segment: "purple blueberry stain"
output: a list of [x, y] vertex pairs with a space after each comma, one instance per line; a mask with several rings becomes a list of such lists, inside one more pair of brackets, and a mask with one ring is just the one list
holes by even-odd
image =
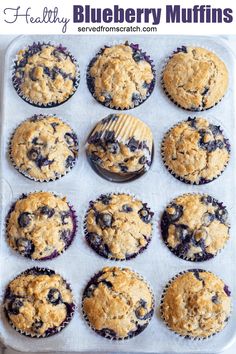
[[25, 228], [26, 227], [30, 224], [31, 220], [31, 214], [28, 212], [24, 212], [20, 214], [18, 218], [18, 223], [21, 228]]
[[68, 220], [66, 219], [69, 219], [71, 216], [71, 212], [69, 209], [68, 211], [64, 211], [60, 213], [62, 224], [62, 225], [66, 225], [68, 224]]
[[224, 285], [224, 291], [229, 298], [231, 295], [231, 291], [230, 291], [228, 286], [226, 285]]
[[215, 215], [209, 212], [205, 212], [202, 216], [202, 223], [204, 226], [208, 226], [214, 221], [215, 217]]
[[165, 212], [165, 215], [169, 222], [175, 222], [179, 220], [182, 217], [183, 213], [183, 206], [175, 203], [172, 203]]
[[[33, 148], [29, 150], [27, 154], [27, 157], [32, 161], [37, 161], [40, 155], [40, 151], [37, 147], [37, 149], [35, 148]], [[32, 144], [36, 144], [37, 140], [34, 140], [34, 143]], [[34, 138], [36, 139], [38, 138]]]
[[113, 154], [119, 154], [120, 152], [120, 147], [118, 142], [112, 142], [114, 143], [109, 143], [107, 144], [107, 148], [108, 152], [109, 152]]
[[218, 220], [222, 223], [225, 224], [227, 222], [228, 218], [228, 213], [225, 207], [218, 206], [220, 207], [216, 210], [215, 215]]
[[122, 211], [126, 213], [129, 213], [133, 211], [133, 209], [130, 205], [126, 204], [125, 203], [122, 207]]
[[132, 137], [127, 144], [127, 145], [131, 152], [135, 152], [139, 147], [139, 141], [138, 141], [134, 138]]
[[54, 208], [51, 208], [47, 206], [44, 206], [40, 208], [40, 213], [43, 215], [48, 216], [46, 217], [51, 218], [55, 213], [55, 212]]
[[109, 205], [112, 199], [111, 195], [107, 194], [103, 194], [99, 197], [99, 201], [100, 201], [105, 205]]
[[69, 147], [77, 146], [78, 144], [77, 137], [75, 133], [68, 132], [68, 134], [67, 132], [64, 136], [65, 140]]
[[109, 213], [98, 213], [98, 215], [96, 217], [96, 221], [97, 223], [102, 229], [109, 228], [112, 226], [113, 218], [111, 214]]
[[72, 168], [74, 166], [75, 162], [75, 157], [70, 155], [66, 158], [65, 165], [65, 166], [68, 170], [68, 168]]
[[51, 123], [52, 129], [53, 127], [53, 129], [54, 134], [56, 131], [56, 127], [60, 124], [56, 122], [52, 122], [54, 123]]
[[147, 162], [147, 157], [144, 155], [140, 157], [138, 162], [140, 163], [138, 164], [145, 165]]
[[142, 208], [138, 211], [138, 213], [140, 217], [143, 222], [148, 224], [149, 223], [150, 223], [154, 214], [155, 213], [151, 212], [150, 208], [147, 207], [146, 203], [144, 203]]
[[214, 304], [219, 304], [220, 303], [219, 298], [217, 294], [213, 295], [211, 299]]
[[10, 314], [14, 315], [18, 315], [20, 312], [21, 307], [24, 305], [23, 299], [18, 297], [16, 297], [14, 296], [12, 300], [9, 303], [7, 309], [8, 310]]
[[26, 257], [30, 258], [33, 253], [35, 249], [35, 247], [32, 241], [26, 238], [21, 237], [16, 240], [16, 244], [17, 250], [18, 250], [20, 254], [24, 255]]
[[62, 302], [62, 299], [61, 294], [59, 290], [55, 288], [51, 288], [48, 293], [47, 296], [47, 298], [48, 302], [54, 305], [57, 305]]

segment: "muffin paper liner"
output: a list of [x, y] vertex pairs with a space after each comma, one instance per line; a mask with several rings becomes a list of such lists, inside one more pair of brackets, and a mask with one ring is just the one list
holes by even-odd
[[95, 56], [90, 62], [87, 69], [87, 73], [86, 75], [88, 88], [92, 95], [96, 100], [99, 103], [108, 108], [110, 108], [116, 110], [127, 110], [132, 109], [139, 106], [141, 104], [145, 102], [150, 96], [154, 89], [156, 81], [156, 72], [155, 67], [153, 63], [153, 61], [147, 53], [142, 51], [139, 47], [139, 44], [128, 43], [128, 41], [124, 42], [126, 43], [118, 43], [120, 44], [124, 44], [131, 47], [136, 54], [138, 52], [143, 54], [145, 60], [151, 65], [152, 71], [154, 77], [148, 89], [146, 97], [143, 99], [136, 100], [136, 101], [132, 107], [121, 108], [119, 107], [112, 106], [111, 107], [109, 103], [102, 102], [98, 100], [95, 94], [94, 85], [94, 80], [91, 76], [90, 74], [90, 70], [93, 65], [101, 54], [103, 53], [106, 48], [112, 47], [112, 45], [106, 45], [102, 48], [99, 51]]
[[[71, 304], [66, 304], [67, 310], [67, 315], [64, 321], [58, 327], [48, 328], [46, 332], [42, 335], [38, 334], [31, 334], [23, 331], [14, 326], [13, 322], [11, 321], [6, 309], [4, 308], [5, 315], [10, 325], [19, 333], [27, 337], [40, 339], [38, 338], [46, 338], [54, 335], [57, 334], [67, 326], [72, 319], [75, 311], [75, 308], [74, 297]], [[27, 275], [32, 274], [38, 275], [43, 274], [48, 275], [61, 274], [54, 272], [56, 271], [46, 268], [34, 267], [24, 271], [18, 275], [13, 279], [10, 282], [14, 280], [23, 275]], [[4, 304], [7, 297], [9, 289], [9, 285], [8, 285], [5, 292], [4, 299]], [[68, 289], [72, 291], [70, 284], [62, 278], [65, 282]]]
[[[8, 155], [11, 162], [15, 169], [25, 177], [36, 182], [52, 182], [58, 180], [67, 174], [72, 170], [75, 165], [78, 158], [79, 152], [79, 142], [77, 134], [74, 131], [68, 123], [64, 120], [63, 120], [55, 114], [36, 114], [31, 117], [22, 121], [15, 129], [12, 134], [9, 140], [8, 147]], [[54, 177], [56, 178], [42, 179], [38, 179], [32, 176], [25, 171], [23, 170], [15, 164], [11, 151], [11, 146], [12, 140], [17, 129], [24, 123], [31, 120], [33, 118], [40, 118], [43, 117], [56, 117], [60, 119], [62, 123], [67, 124], [75, 135], [76, 135], [76, 139], [77, 147], [76, 146], [77, 155], [72, 166], [66, 169], [64, 174], [58, 175]]]
[[[37, 261], [44, 261], [51, 260], [61, 255], [70, 247], [73, 242], [74, 238], [75, 238], [78, 227], [78, 219], [75, 211], [73, 206], [67, 201], [66, 202], [69, 207], [70, 211], [70, 216], [72, 220], [73, 224], [73, 229], [68, 240], [67, 241], [64, 248], [61, 252], [59, 252], [55, 250], [51, 255], [37, 259], [35, 259], [30, 256], [25, 256], [18, 252], [18, 250], [14, 248], [9, 245], [8, 240], [7, 228], [9, 220], [11, 214], [14, 210], [16, 203], [20, 200], [26, 198], [32, 194], [42, 192], [44, 191], [35, 191], [26, 194], [24, 193], [12, 204], [7, 214], [5, 222], [5, 226], [7, 242], [10, 249], [14, 250], [17, 254], [21, 256], [29, 259], [34, 262]], [[53, 192], [48, 192], [47, 190], [47, 193], [51, 193], [52, 194], [56, 197], [62, 198], [63, 196], [56, 194]]]
[[[83, 291], [82, 302], [82, 311], [84, 319], [88, 326], [95, 332], [99, 335], [109, 340], [114, 341], [122, 341], [133, 338], [134, 337], [138, 335], [142, 332], [143, 332], [150, 322], [153, 316], [155, 307], [155, 301], [153, 292], [151, 287], [148, 282], [144, 279], [144, 277], [137, 272], [127, 267], [119, 267], [115, 266], [116, 268], [123, 269], [128, 269], [132, 271], [136, 276], [146, 284], [152, 296], [152, 311], [151, 309], [149, 318], [145, 324], [125, 337], [116, 337], [112, 334], [112, 330], [107, 329], [107, 328], [100, 330], [95, 329], [91, 324], [89, 321], [88, 317], [85, 312], [83, 306], [83, 302], [85, 297], [85, 293], [88, 287], [96, 281], [103, 273], [103, 269], [108, 267], [105, 267], [96, 273], [94, 274], [85, 287]], [[108, 268], [114, 268], [114, 266], [112, 266]]]
[[73, 92], [67, 99], [63, 101], [58, 103], [54, 102], [51, 102], [47, 104], [33, 102], [30, 98], [25, 96], [21, 90], [20, 88], [21, 82], [18, 82], [17, 78], [15, 77], [15, 73], [17, 62], [17, 60], [18, 56], [15, 57], [12, 63], [11, 71], [12, 73], [12, 80], [13, 86], [19, 96], [20, 97], [26, 102], [35, 107], [46, 108], [53, 108], [63, 104], [66, 102], [73, 96], [77, 89], [79, 85], [80, 79], [80, 72], [78, 63], [76, 59], [70, 52], [67, 48], [63, 47], [60, 43], [59, 45], [55, 43], [50, 41], [50, 42], [35, 43], [35, 42], [31, 45], [27, 46], [29, 47], [22, 48], [22, 50], [28, 50], [36, 46], [50, 45], [53, 46], [64, 54], [69, 56], [76, 67], [76, 76], [74, 82], [74, 88]]
[[178, 107], [183, 109], [189, 112], [201, 112], [206, 111], [214, 107], [219, 103], [221, 102], [225, 95], [218, 101], [213, 105], [210, 107], [206, 108], [202, 107], [198, 108], [186, 108], [182, 106], [171, 97], [173, 96], [170, 95], [165, 87], [163, 79], [163, 75], [167, 64], [172, 57], [176, 54], [180, 52], [186, 52], [186, 48], [189, 47], [200, 47], [204, 49], [206, 49], [212, 52], [216, 55], [218, 56], [214, 51], [201, 45], [192, 45], [188, 46], [182, 45], [183, 46], [179, 47], [174, 51], [172, 53], [167, 59], [166, 57], [161, 73], [161, 84], [162, 88], [166, 95], [170, 100], [172, 102]]
[[[95, 125], [87, 138], [86, 143], [86, 156], [89, 163], [93, 170], [100, 176], [111, 182], [122, 183], [133, 181], [148, 172], [152, 165], [154, 156], [154, 140], [152, 140], [152, 149], [150, 152], [151, 157], [150, 162], [149, 164], [145, 163], [142, 168], [136, 171], [124, 173], [112, 172], [106, 169], [101, 166], [95, 161], [91, 159], [91, 157], [88, 152], [89, 140], [90, 138], [93, 134], [98, 124], [101, 124], [102, 121], [109, 118], [109, 116], [116, 116], [116, 114], [112, 114], [107, 116]], [[108, 122], [106, 126], [104, 126], [104, 132], [110, 128], [108, 127], [114, 128], [112, 119], [111, 117], [111, 122]], [[120, 130], [119, 140], [122, 140], [123, 136], [122, 137], [122, 133]], [[133, 116], [131, 117], [135, 118], [139, 120], [140, 119]], [[143, 121], [140, 122], [144, 123]], [[126, 127], [129, 128], [130, 130], [130, 127]], [[127, 118], [128, 120], [128, 115]]]
[[108, 197], [114, 195], [120, 195], [125, 194], [129, 196], [130, 196], [136, 200], [138, 200], [144, 204], [142, 205], [145, 207], [149, 210], [152, 218], [154, 214], [146, 203], [144, 203], [143, 202], [142, 199], [136, 197], [134, 194], [120, 191], [122, 192], [117, 192], [111, 193], [113, 192], [105, 193], [101, 194], [100, 196], [93, 200], [89, 201], [89, 206], [86, 211], [83, 220], [83, 233], [85, 237], [85, 239], [89, 247], [90, 248], [100, 256], [107, 259], [115, 261], [121, 261], [119, 262], [126, 261], [132, 259], [133, 259], [146, 250], [148, 246], [152, 239], [153, 227], [153, 223], [152, 219], [150, 223], [151, 224], [152, 230], [150, 237], [147, 241], [146, 245], [139, 249], [139, 251], [130, 255], [129, 256], [122, 259], [118, 259], [120, 258], [106, 256], [103, 252], [92, 246], [89, 241], [88, 236], [89, 232], [87, 231], [86, 224], [87, 219], [89, 211], [90, 211], [93, 203], [100, 201], [103, 196], [107, 196]]
[[[220, 330], [208, 336], [204, 337], [194, 336], [196, 337], [189, 335], [185, 336], [178, 333], [171, 328], [166, 322], [164, 318], [163, 311], [162, 306], [163, 308], [163, 304], [164, 298], [169, 287], [172, 283], [175, 280], [180, 276], [186, 273], [191, 272], [200, 272], [198, 273], [205, 272], [210, 273], [214, 275], [215, 275], [213, 272], [202, 269], [197, 268], [195, 269], [189, 269], [178, 273], [169, 280], [167, 284], [166, 284], [162, 293], [161, 298], [160, 306], [159, 310], [161, 318], [169, 330], [177, 335], [181, 338], [194, 341], [203, 341], [209, 339], [213, 337], [218, 333], [222, 332], [225, 328], [231, 315], [232, 311], [232, 301], [231, 304], [231, 310], [229, 315], [225, 322], [227, 322], [225, 326]], [[231, 292], [226, 284], [223, 282], [226, 288], [228, 293], [226, 293], [230, 298], [231, 296]], [[219, 279], [223, 281], [222, 279], [218, 277]]]
[[[220, 129], [220, 131], [224, 137], [224, 143], [226, 144], [227, 150], [229, 153], [229, 158], [224, 166], [224, 169], [215, 177], [209, 180], [204, 178], [201, 178], [199, 182], [191, 182], [191, 181], [179, 176], [170, 168], [169, 167], [165, 160], [164, 155], [164, 146], [165, 140], [172, 129], [191, 119], [200, 118], [196, 116], [194, 117], [188, 117], [188, 119], [187, 120], [183, 120], [175, 124], [165, 133], [161, 143], [161, 155], [163, 163], [166, 168], [170, 174], [176, 178], [178, 180], [187, 184], [194, 185], [202, 185], [207, 184], [215, 180], [222, 175], [229, 162], [230, 158], [231, 147], [230, 146], [229, 140], [226, 138], [222, 129]], [[203, 118], [205, 119], [209, 122], [208, 118]]]
[[[169, 204], [167, 205], [166, 206], [162, 213], [160, 220], [160, 231], [162, 238], [163, 241], [169, 250], [176, 256], [186, 261], [195, 262], [200, 262], [209, 260], [215, 257], [222, 252], [222, 251], [225, 247], [228, 241], [228, 239], [226, 242], [223, 247], [224, 248], [219, 249], [215, 254], [208, 254], [204, 256], [204, 255], [197, 257], [197, 259], [192, 259], [179, 254], [178, 250], [176, 250], [169, 245], [167, 241], [164, 237], [164, 229], [166, 226], [164, 221], [163, 218], [164, 213], [167, 207], [173, 203], [180, 197], [196, 195], [203, 197], [206, 196], [212, 196], [206, 193], [185, 193], [178, 196], [171, 200]], [[212, 197], [215, 202], [224, 208], [226, 208], [223, 203]], [[230, 224], [228, 221], [227, 226], [228, 224], [228, 228], [229, 238], [230, 236]]]

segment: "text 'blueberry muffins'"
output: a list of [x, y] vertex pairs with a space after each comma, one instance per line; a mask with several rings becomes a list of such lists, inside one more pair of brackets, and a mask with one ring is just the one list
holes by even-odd
[[162, 216], [161, 225], [162, 236], [169, 249], [177, 256], [184, 259], [194, 261], [203, 261], [214, 257], [225, 245], [229, 237], [229, 232], [228, 213], [226, 209], [222, 204], [212, 197], [208, 195], [194, 194], [186, 194], [175, 199], [167, 206]]
[[23, 195], [12, 207], [8, 215], [7, 222], [7, 240], [11, 248], [12, 248], [22, 255], [29, 258], [37, 260], [45, 260], [54, 258], [60, 254], [69, 247], [75, 235], [76, 227], [76, 222], [75, 213], [67, 202], [65, 197], [60, 197], [48, 192], [36, 192], [28, 195]]
[[190, 47], [182, 46], [171, 56], [163, 71], [162, 84], [165, 91], [171, 100], [178, 105], [185, 109], [193, 111], [202, 111], [211, 108], [219, 102], [225, 94], [228, 86], [228, 72], [225, 64], [214, 53], [206, 49], [197, 47]]
[[142, 332], [147, 326], [153, 316], [154, 308], [154, 303], [153, 294], [150, 288], [143, 278], [138, 274], [127, 268], [109, 267], [104, 268], [91, 279], [84, 290], [83, 297], [83, 312], [86, 320], [94, 331], [105, 338], [117, 340], [132, 338]]
[[228, 288], [221, 279], [212, 273], [202, 270], [195, 269], [182, 273], [178, 274], [166, 287], [163, 294], [160, 311], [162, 318], [168, 327], [176, 333], [187, 338], [196, 339], [204, 339], [213, 335], [221, 331], [225, 326], [229, 318], [231, 310], [231, 305], [230, 292]]
[[220, 176], [227, 165], [230, 157], [230, 146], [229, 142], [224, 136], [221, 127], [210, 123], [206, 119], [199, 117], [195, 117], [181, 122], [173, 127], [166, 133], [162, 143], [162, 155], [163, 161], [169, 172], [182, 182], [193, 184], [203, 184], [208, 183]]
[[151, 130], [144, 122], [130, 115], [122, 114], [111, 114], [98, 123], [88, 137], [86, 149], [87, 156], [94, 169], [97, 172], [105, 178], [117, 182], [127, 181], [138, 177], [145, 173], [151, 166], [153, 154], [153, 138]]
[[64, 102], [74, 94], [79, 82], [79, 75], [76, 61], [64, 46], [55, 46], [51, 44], [47, 44], [33, 43], [33, 45], [21, 50], [17, 54], [17, 58], [14, 63], [13, 76], [12, 78], [14, 87], [19, 95], [27, 102], [40, 107], [54, 107]]
[[107, 195], [102, 195], [95, 201], [90, 203], [90, 207], [86, 215], [84, 227], [87, 242], [98, 254], [106, 258], [117, 260], [126, 260], [134, 257], [146, 248], [151, 239], [152, 231], [152, 225], [151, 223], [153, 214], [146, 204], [130, 195], [126, 194], [105, 194]]
[[71, 289], [68, 283], [58, 274], [51, 270], [44, 268], [39, 268], [35, 267], [27, 270], [19, 275], [9, 283], [5, 293], [4, 302], [4, 308], [7, 319], [16, 331], [27, 336], [39, 338], [48, 337], [60, 332], [70, 321], [74, 313], [75, 306], [73, 302], [73, 297]]
[[14, 167], [27, 177], [41, 182], [53, 180], [57, 179], [66, 174], [74, 166], [78, 153], [78, 140], [76, 135], [68, 124], [64, 123], [60, 118], [53, 116], [36, 115], [25, 121], [18, 126], [13, 135], [10, 144], [10, 157]]
[[133, 108], [144, 102], [150, 95], [154, 88], [155, 79], [154, 76], [154, 72], [151, 58], [140, 50], [138, 45], [134, 44], [129, 44], [126, 41], [126, 43], [103, 48], [90, 63], [88, 68], [87, 79], [88, 88], [99, 103], [101, 103], [110, 108], [119, 109], [128, 109]]

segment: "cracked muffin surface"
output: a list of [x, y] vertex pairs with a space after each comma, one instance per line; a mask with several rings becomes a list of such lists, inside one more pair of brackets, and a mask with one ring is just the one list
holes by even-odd
[[59, 197], [49, 192], [36, 192], [28, 195], [24, 195], [14, 204], [9, 213], [7, 220], [7, 240], [11, 248], [12, 248], [24, 256], [36, 260], [42, 260], [54, 258], [64, 251], [72, 242], [75, 232], [76, 227], [74, 214], [67, 202], [65, 197]]
[[149, 322], [153, 314], [154, 306], [153, 294], [146, 282], [141, 276], [127, 268], [110, 267], [106, 267], [92, 278], [85, 288], [83, 295], [83, 310], [85, 317], [92, 329], [102, 336], [112, 339], [123, 339], [130, 338], [137, 335], [145, 329]]
[[88, 157], [92, 163], [112, 173], [122, 175], [127, 175], [130, 173], [135, 173], [139, 174], [149, 169], [152, 161], [153, 145], [153, 138], [151, 130], [146, 124], [137, 118], [130, 115], [122, 114], [111, 114], [99, 122], [92, 131], [87, 141], [86, 151]]
[[64, 123], [61, 119], [53, 116], [36, 115], [25, 121], [18, 126], [13, 135], [10, 144], [10, 156], [14, 166], [21, 172], [28, 177], [40, 181], [54, 180], [64, 175], [74, 166], [78, 153], [78, 140], [76, 135], [68, 124]]
[[168, 170], [178, 179], [184, 182], [194, 184], [202, 184], [207, 183], [218, 177], [224, 170], [230, 158], [230, 146], [228, 141], [224, 136], [220, 126], [209, 123], [206, 119], [199, 117], [195, 118], [189, 118], [172, 127], [165, 135], [162, 144], [162, 155], [163, 161]]
[[46, 44], [35, 43], [31, 46], [18, 52], [13, 75], [13, 84], [20, 96], [29, 102], [39, 106], [42, 105], [47, 106], [60, 104], [67, 100], [76, 90], [76, 86], [77, 68], [75, 62], [65, 47]]
[[33, 337], [46, 337], [55, 334], [65, 327], [72, 317], [74, 310], [73, 298], [71, 290], [69, 286], [63, 278], [58, 274], [48, 269], [36, 268], [32, 268], [22, 273], [10, 282], [6, 290], [4, 301], [4, 307], [6, 315], [11, 325], [18, 331], [23, 334]]
[[152, 220], [153, 214], [146, 204], [132, 196], [127, 194], [105, 194], [107, 195], [102, 195], [95, 201], [90, 203], [90, 207], [86, 215], [85, 222], [85, 233], [86, 239], [90, 246], [100, 255], [106, 258], [118, 260], [123, 260], [132, 258], [143, 251], [147, 246], [151, 239], [152, 231]]
[[231, 307], [230, 291], [223, 281], [213, 274], [206, 271], [195, 269], [179, 275], [169, 284], [164, 292], [161, 307], [161, 315], [164, 321], [171, 330], [182, 336], [193, 338], [206, 338], [222, 330], [225, 326], [230, 315]]
[[137, 45], [120, 44], [111, 47], [107, 47], [101, 51], [92, 61], [89, 66], [88, 75], [88, 84], [89, 88], [97, 100], [110, 108], [125, 109], [133, 108], [141, 103], [149, 96], [153, 89], [154, 85], [154, 76], [152, 67], [150, 63], [150, 59], [143, 53], [139, 50]]
[[186, 194], [174, 199], [166, 208], [162, 216], [161, 225], [162, 236], [166, 244], [174, 254], [181, 258], [194, 261], [203, 261], [211, 258], [215, 256], [219, 250], [223, 248], [229, 238], [229, 232], [228, 213], [226, 209], [222, 204], [212, 197], [208, 195], [196, 194]]
[[162, 79], [163, 87], [167, 94], [172, 100], [183, 108], [194, 111], [199, 111], [211, 108], [220, 101], [225, 94], [228, 87], [228, 72], [225, 64], [217, 55], [207, 49], [196, 47], [189, 47], [183, 46], [177, 49], [169, 60], [164, 69]]

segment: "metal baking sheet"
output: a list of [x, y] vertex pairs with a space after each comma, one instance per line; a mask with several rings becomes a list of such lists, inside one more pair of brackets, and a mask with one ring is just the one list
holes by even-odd
[[[235, 269], [236, 264], [235, 219], [236, 212], [235, 195], [236, 168], [235, 163], [235, 121], [234, 80], [235, 74], [234, 59], [226, 42], [217, 37], [178, 36], [32, 36], [20, 36], [10, 44], [5, 57], [5, 75], [3, 85], [1, 135], [1, 160], [2, 218], [0, 260], [1, 292], [1, 302], [5, 287], [10, 280], [22, 271], [35, 265], [49, 267], [59, 272], [71, 283], [77, 306], [73, 320], [60, 334], [46, 339], [31, 339], [14, 332], [3, 315], [0, 326], [1, 338], [6, 345], [18, 350], [31, 352], [62, 351], [120, 352], [191, 353], [214, 353], [226, 349], [235, 338], [235, 310], [236, 292]], [[153, 58], [157, 73], [157, 83], [153, 93], [145, 103], [127, 112], [141, 119], [151, 127], [155, 142], [154, 162], [149, 172], [137, 180], [123, 184], [118, 184], [107, 181], [95, 174], [86, 159], [84, 147], [86, 138], [96, 122], [114, 111], [97, 103], [88, 90], [86, 84], [86, 71], [88, 63], [101, 47], [127, 41], [138, 44]], [[144, 332], [136, 337], [125, 341], [110, 341], [94, 333], [86, 324], [81, 313], [81, 303], [82, 291], [90, 277], [105, 265], [128, 266], [143, 275], [152, 286], [155, 296], [156, 304], [155, 313], [152, 320]], [[212, 271], [224, 280], [229, 286], [232, 292], [233, 312], [228, 324], [222, 332], [210, 339], [198, 342], [181, 338], [168, 330], [159, 317], [158, 312], [162, 290], [169, 279], [179, 272], [191, 268], [201, 268]], [[11, 205], [21, 194], [39, 190], [52, 191], [66, 196], [77, 212], [79, 227], [74, 242], [64, 254], [51, 261], [39, 262], [28, 260], [11, 251], [5, 240], [4, 220]], [[82, 226], [84, 214], [90, 201], [104, 192], [131, 192], [148, 203], [155, 213], [152, 241], [145, 252], [132, 260], [121, 262], [109, 261], [99, 256], [89, 248], [84, 239]], [[224, 250], [212, 260], [198, 263], [187, 262], [176, 257], [169, 251], [162, 241], [159, 228], [160, 217], [163, 209], [171, 200], [181, 194], [190, 192], [209, 193], [228, 207], [231, 224], [231, 237]], [[55, 182], [41, 183], [31, 181], [18, 173], [9, 162], [7, 154], [9, 139], [16, 126], [25, 119], [37, 113], [55, 114], [68, 122], [78, 135], [80, 144], [80, 154], [76, 165], [69, 174]], [[160, 144], [164, 133], [174, 124], [190, 116], [203, 116], [221, 125], [230, 141], [232, 149], [230, 162], [224, 173], [216, 180], [204, 186], [191, 186], [178, 181], [168, 173], [163, 165], [160, 154]], [[34, 41], [61, 43], [67, 47], [78, 60], [81, 73], [81, 80], [77, 91], [72, 98], [59, 107], [45, 109], [33, 107], [22, 100], [15, 91], [11, 82], [11, 66], [17, 51]], [[230, 80], [228, 92], [219, 104], [206, 112], [191, 113], [175, 106], [162, 91], [160, 84], [160, 75], [165, 59], [180, 45], [196, 45], [211, 49], [224, 60], [229, 70]]]

